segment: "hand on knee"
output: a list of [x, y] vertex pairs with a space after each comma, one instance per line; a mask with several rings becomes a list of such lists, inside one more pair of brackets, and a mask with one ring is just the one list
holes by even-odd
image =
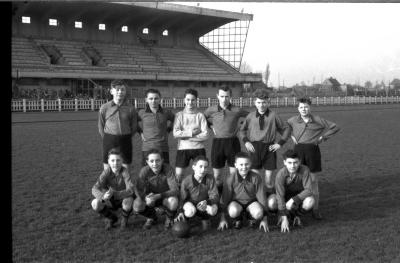
[[132, 197], [128, 198], [123, 199], [122, 204], [122, 208], [123, 210], [128, 211], [132, 210], [133, 204], [134, 201]]
[[94, 211], [98, 212], [102, 210], [104, 208], [105, 204], [101, 202], [102, 201], [98, 199], [94, 199], [93, 201], [92, 199], [91, 205]]
[[243, 209], [241, 205], [234, 201], [228, 205], [228, 213], [231, 218], [237, 218], [241, 214]]
[[186, 202], [183, 207], [184, 214], [186, 218], [190, 218], [194, 216], [196, 213], [196, 209], [194, 205], [190, 202]]
[[145, 201], [138, 197], [139, 198], [136, 198], [133, 202], [133, 208], [134, 212], [139, 213], [144, 211], [146, 206]]

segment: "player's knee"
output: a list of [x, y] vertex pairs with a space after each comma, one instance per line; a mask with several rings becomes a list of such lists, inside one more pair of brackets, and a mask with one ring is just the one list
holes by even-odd
[[206, 211], [208, 215], [213, 216], [215, 216], [217, 214], [218, 210], [218, 206], [215, 204], [211, 205], [212, 206], [208, 205], [207, 206]]
[[273, 211], [277, 211], [278, 209], [278, 203], [276, 194], [272, 194], [268, 196], [267, 201], [268, 210]]
[[104, 204], [100, 201], [101, 200], [96, 199], [92, 200], [91, 205], [94, 211], [98, 212], [102, 210], [104, 206]]
[[234, 201], [232, 202], [228, 205], [228, 213], [231, 218], [235, 218], [239, 216], [242, 212], [243, 209], [241, 205]]
[[133, 202], [133, 208], [134, 212], [138, 212], [136, 213], [143, 212], [145, 210], [146, 204], [142, 199], [138, 197], [139, 198], [136, 198]]
[[262, 218], [263, 216], [263, 209], [260, 203], [256, 202], [252, 202], [248, 207], [248, 210], [250, 214], [253, 218], [257, 220]]
[[178, 202], [179, 204], [178, 198], [174, 196], [170, 196], [172, 197], [165, 198], [163, 201], [163, 205], [169, 210], [172, 211], [176, 211], [178, 207]]
[[305, 211], [309, 211], [314, 207], [315, 201], [314, 197], [310, 196], [308, 197], [306, 197], [303, 201], [302, 207]]
[[123, 199], [122, 204], [122, 208], [126, 211], [130, 211], [132, 209], [134, 200], [132, 199], [134, 198], [131, 197]]
[[183, 209], [185, 217], [189, 218], [193, 217], [196, 213], [196, 209], [194, 205], [190, 202], [186, 202], [183, 207]]

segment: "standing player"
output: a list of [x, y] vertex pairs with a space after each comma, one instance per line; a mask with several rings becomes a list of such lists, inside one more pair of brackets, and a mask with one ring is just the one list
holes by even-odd
[[142, 138], [142, 166], [146, 165], [146, 158], [147, 152], [151, 149], [157, 149], [161, 151], [163, 156], [163, 162], [169, 164], [168, 134], [172, 129], [174, 118], [174, 114], [170, 110], [162, 108], [160, 104], [161, 100], [161, 95], [159, 91], [155, 89], [147, 89], [145, 96], [146, 104], [145, 109], [140, 109], [138, 113], [138, 121], [141, 129], [140, 133]]
[[[265, 170], [265, 184], [269, 193], [275, 184], [272, 181], [272, 172], [277, 168], [276, 163], [276, 152], [287, 140], [290, 134], [290, 129], [286, 123], [273, 111], [269, 110], [268, 93], [265, 89], [257, 89], [254, 94], [256, 111], [250, 112], [240, 128], [240, 137], [245, 145], [246, 148], [250, 153], [252, 164], [252, 169], [260, 175], [263, 167]], [[281, 139], [277, 141], [277, 133], [281, 133]]]
[[321, 162], [321, 156], [319, 144], [328, 139], [333, 135], [337, 133], [340, 129], [335, 123], [324, 119], [316, 115], [312, 115], [310, 107], [311, 103], [311, 100], [307, 98], [300, 98], [298, 106], [299, 115], [291, 117], [287, 122], [291, 130], [291, 137], [295, 145], [294, 150], [298, 155], [302, 164], [308, 166], [311, 172], [311, 177], [313, 188], [313, 194], [315, 198], [315, 203], [312, 215], [316, 219], [320, 220], [322, 217], [319, 211], [319, 194], [317, 173], [322, 171]]
[[200, 155], [207, 156], [203, 142], [208, 139], [207, 121], [203, 113], [199, 112], [197, 109], [197, 102], [198, 92], [193, 89], [188, 89], [185, 91], [184, 98], [185, 108], [176, 114], [173, 131], [173, 135], [178, 141], [177, 145], [176, 164], [176, 176], [179, 184], [181, 183], [184, 169], [189, 165], [191, 159], [193, 159]]
[[284, 167], [279, 170], [276, 176], [275, 184], [277, 204], [278, 204], [278, 216], [280, 216], [279, 223], [281, 223], [281, 232], [289, 232], [289, 224], [288, 215], [293, 219], [293, 225], [301, 225], [300, 217], [299, 216], [311, 210], [315, 202], [315, 200], [312, 194], [312, 186], [310, 172], [307, 166], [301, 164], [298, 155], [292, 150], [287, 150], [283, 155], [283, 159]]
[[238, 126], [238, 120], [242, 117], [247, 117], [248, 112], [231, 104], [230, 102], [231, 96], [231, 88], [224, 86], [218, 89], [217, 97], [219, 103], [206, 109], [204, 114], [210, 127], [213, 131], [215, 135], [212, 142], [211, 159], [214, 175], [219, 193], [221, 194], [222, 190], [223, 179], [221, 177], [222, 171], [226, 161], [228, 165], [230, 174], [234, 174], [236, 170], [234, 166], [234, 158], [235, 154], [241, 151], [240, 141], [237, 136]]
[[132, 138], [137, 131], [137, 113], [133, 105], [129, 104], [126, 98], [126, 92], [127, 84], [122, 80], [114, 80], [111, 84], [111, 88], [110, 93], [114, 96], [112, 100], [102, 105], [99, 111], [98, 123], [98, 127], [103, 143], [103, 165], [104, 171], [108, 166], [108, 151], [112, 148], [119, 147], [124, 157], [124, 161], [123, 166], [129, 170], [130, 170], [130, 165], [132, 161]]
[[123, 160], [123, 154], [117, 149], [111, 149], [108, 153], [108, 164], [107, 168], [103, 170], [95, 184], [92, 188], [92, 194], [95, 198], [91, 204], [93, 209], [106, 218], [106, 225], [105, 227], [108, 231], [119, 218], [110, 210], [115, 210], [122, 207], [122, 212], [121, 229], [126, 228], [129, 216], [132, 211], [132, 207], [135, 195], [137, 195], [137, 191], [136, 187], [132, 181], [129, 173], [126, 168], [122, 166]]
[[228, 224], [225, 213], [234, 221], [233, 226], [237, 229], [241, 229], [243, 223], [244, 217], [247, 214], [250, 218], [249, 222], [251, 227], [256, 226], [258, 220], [260, 221], [259, 228], [265, 232], [269, 231], [267, 217], [267, 202], [264, 189], [265, 187], [260, 176], [256, 172], [250, 171], [251, 165], [251, 160], [248, 154], [244, 152], [238, 152], [235, 157], [235, 166], [238, 171], [234, 174], [229, 174], [224, 181], [223, 190], [220, 205], [221, 203], [221, 219], [217, 230], [223, 230], [228, 228]]
[[160, 151], [156, 149], [152, 149], [146, 153], [146, 158], [147, 166], [144, 166], [139, 173], [138, 184], [139, 198], [136, 199], [134, 204], [135, 208], [145, 208], [143, 209], [135, 209], [135, 211], [148, 218], [147, 219], [143, 227], [146, 229], [150, 229], [157, 220], [155, 207], [162, 207], [166, 214], [166, 219], [164, 226], [166, 229], [170, 227], [173, 221], [178, 205], [178, 200], [179, 190], [173, 170], [169, 165], [170, 164], [163, 163], [162, 155]]
[[193, 218], [196, 214], [202, 219], [202, 228], [204, 231], [209, 229], [210, 225], [210, 216], [216, 216], [218, 209], [219, 196], [214, 177], [210, 174], [207, 173], [208, 163], [208, 159], [204, 156], [198, 156], [194, 159], [192, 167], [193, 174], [184, 178], [180, 188], [180, 198], [179, 213], [176, 219], [178, 221]]

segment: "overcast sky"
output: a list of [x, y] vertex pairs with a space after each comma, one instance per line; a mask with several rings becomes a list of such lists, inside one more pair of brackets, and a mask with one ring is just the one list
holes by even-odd
[[[271, 70], [270, 84], [277, 87], [278, 79], [288, 87], [303, 81], [307, 84], [320, 83], [323, 79], [333, 76], [341, 83], [346, 83], [350, 84], [359, 83], [363, 85], [367, 80], [387, 83], [394, 78], [400, 78], [400, 23], [399, 19], [400, 3], [264, 3], [222, 2], [218, 3], [204, 2], [199, 2], [200, 7], [219, 9], [228, 11], [241, 12], [253, 14], [253, 20], [250, 24], [243, 60], [255, 71], [264, 71], [268, 62]], [[196, 2], [180, 4], [196, 5]]]

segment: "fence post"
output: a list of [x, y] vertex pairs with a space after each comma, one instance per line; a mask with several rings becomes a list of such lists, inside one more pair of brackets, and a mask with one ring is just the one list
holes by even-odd
[[174, 96], [173, 101], [173, 108], [176, 109], [176, 99]]
[[239, 105], [241, 109], [243, 106], [243, 99], [241, 96], [239, 99]]
[[26, 99], [23, 99], [23, 112], [26, 112]]
[[75, 111], [78, 111], [78, 100], [79, 99], [75, 98]]
[[285, 105], [287, 108], [288, 104], [288, 98], [286, 97], [284, 98], [285, 102]]
[[58, 103], [58, 111], [61, 112], [61, 99], [59, 99], [61, 98], [57, 99]]
[[41, 111], [44, 112], [44, 99], [41, 99]]
[[91, 110], [94, 111], [94, 99], [93, 98], [89, 99], [91, 100]]

